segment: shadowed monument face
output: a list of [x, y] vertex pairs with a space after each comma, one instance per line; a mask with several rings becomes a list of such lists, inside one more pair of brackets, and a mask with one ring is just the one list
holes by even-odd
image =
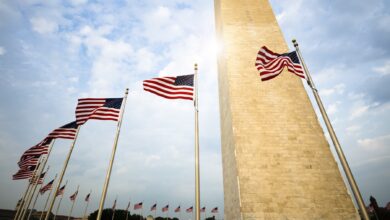
[[218, 57], [219, 86], [224, 186], [225, 219], [231, 220], [242, 219], [360, 219], [347, 190], [314, 111], [300, 78], [286, 71], [270, 81], [262, 82], [254, 65], [257, 53], [262, 45], [278, 53], [284, 53], [289, 51], [268, 1], [264, 0], [215, 0], [215, 7], [217, 36], [223, 48]]

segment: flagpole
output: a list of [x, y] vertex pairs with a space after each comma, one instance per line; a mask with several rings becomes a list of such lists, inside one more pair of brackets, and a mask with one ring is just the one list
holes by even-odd
[[[26, 214], [36, 191], [38, 184], [38, 182], [42, 173], [45, 168], [46, 164], [51, 152], [53, 144], [54, 144], [55, 140], [52, 140], [49, 146], [49, 148], [48, 153], [46, 157], [42, 156], [43, 165], [39, 167], [38, 168], [37, 172], [34, 180], [34, 176], [32, 179], [33, 180], [32, 183], [32, 195], [30, 192], [30, 196], [28, 198], [27, 206], [26, 208], [20, 217], [22, 217], [19, 219], [24, 219], [24, 218]], [[29, 217], [32, 211], [32, 210], [31, 208], [30, 212]], [[38, 196], [39, 192], [37, 195]]]
[[117, 209], [114, 209], [113, 212], [112, 220], [114, 220], [115, 214], [115, 210]]
[[370, 219], [367, 212], [366, 208], [358, 187], [356, 183], [347, 161], [338, 140], [334, 130], [329, 119], [324, 107], [317, 90], [312, 79], [307, 67], [306, 66], [298, 46], [297, 40], [293, 39], [292, 41], [306, 73], [308, 77], [308, 83], [311, 88], [319, 108], [322, 115], [328, 131], [333, 143], [340, 161], [346, 176], [355, 198], [361, 211], [363, 219], [368, 220]]
[[180, 209], [179, 210], [179, 220], [183, 219], [182, 218], [181, 209], [181, 205], [179, 204]]
[[154, 215], [155, 213], [154, 218], [158, 217], [156, 216], [157, 208], [157, 201], [155, 201], [156, 207], [154, 211]]
[[199, 166], [199, 136], [198, 115], [198, 111], [199, 113], [198, 104], [198, 66], [196, 63], [194, 66], [194, 80], [195, 96], [194, 100], [195, 120], [195, 220], [200, 220], [200, 185]]
[[[14, 220], [18, 219], [18, 215], [19, 216], [22, 209], [22, 206], [23, 208], [25, 202], [24, 202], [30, 189], [32, 184], [31, 185], [30, 181], [28, 181], [28, 185], [23, 196], [21, 201], [20, 202], [19, 206], [17, 207], [17, 211], [14, 217]], [[34, 171], [35, 173], [35, 170]]]
[[[128, 220], [128, 210], [129, 210], [129, 206], [130, 206], [130, 201], [129, 202], [127, 208], [126, 208], [126, 220]], [[129, 199], [130, 200], [130, 199]]]
[[[27, 195], [27, 197], [25, 203], [24, 203], [22, 208], [23, 208], [19, 216], [18, 217], [19, 220], [24, 218], [29, 206], [36, 189], [37, 185], [36, 183], [37, 175], [39, 178], [41, 172], [44, 167], [40, 164], [44, 161], [45, 161], [44, 157], [42, 156], [34, 172], [32, 178], [28, 181], [31, 181], [31, 186], [30, 191]], [[39, 176], [38, 175], [39, 173]]]
[[102, 193], [101, 200], [100, 199], [99, 209], [97, 217], [97, 220], [100, 220], [102, 215], [103, 208], [107, 192], [107, 190], [109, 183], [111, 173], [114, 160], [117, 146], [118, 141], [119, 137], [122, 120], [124, 112], [129, 89], [127, 87], [122, 103], [120, 117], [118, 121], [116, 134], [112, 151], [111, 158], [109, 164], [109, 168], [108, 168]]
[[[29, 195], [33, 185], [31, 181], [29, 179], [28, 183], [29, 183], [25, 193], [23, 199], [20, 204], [17, 212], [15, 216], [14, 215], [14, 220], [16, 220], [20, 218], [20, 216], [22, 213], [23, 212], [26, 201]], [[39, 165], [40, 165], [42, 158], [41, 156], [38, 161], [38, 165], [36, 166], [35, 167], [31, 178], [33, 178], [35, 175], [37, 171]]]
[[75, 201], [76, 201], [79, 188], [79, 184], [76, 191], [77, 193], [75, 199], [73, 200], [71, 208], [68, 216], [68, 220], [70, 220], [70, 217], [72, 213]]
[[141, 218], [140, 216], [141, 220], [143, 219], [143, 205], [141, 208]]
[[86, 215], [86, 214], [89, 203], [90, 198], [89, 198], [91, 194], [92, 190], [90, 190], [90, 191], [87, 203], [84, 211], [83, 218], [84, 220]]
[[[56, 212], [53, 218], [53, 220], [55, 220], [58, 213], [58, 211], [60, 207], [62, 200], [64, 196], [64, 192], [62, 193], [62, 194], [56, 210]], [[66, 180], [65, 186], [64, 190], [65, 191], [68, 180]], [[57, 191], [56, 194], [54, 195], [56, 198]]]
[[[42, 220], [45, 209], [46, 211], [47, 204], [51, 195], [52, 191], [53, 191], [53, 187], [51, 187], [49, 194], [45, 203], [45, 205], [41, 213], [40, 219], [38, 220]], [[57, 173], [54, 178], [53, 184], [55, 180], [56, 180], [57, 176], [57, 175]]]
[[113, 213], [112, 220], [114, 220], [116, 208], [117, 198], [119, 196], [116, 196], [113, 208], [114, 208], [113, 211]]
[[70, 148], [66, 159], [64, 163], [63, 168], [59, 177], [59, 178], [54, 195], [54, 196], [51, 201], [50, 205], [45, 217], [45, 220], [49, 220], [49, 217], [54, 205], [56, 199], [56, 195], [60, 187], [60, 185], [62, 181], [67, 168], [67, 166], [68, 164], [77, 139], [80, 128], [80, 126], [78, 126], [76, 131], [75, 136]]
[[[35, 185], [32, 196], [30, 200], [26, 209], [27, 210], [30, 204], [32, 198], [37, 188], [40, 177], [46, 165], [52, 150], [53, 146], [55, 142], [55, 139], [51, 139], [51, 144], [50, 142], [48, 153], [45, 159], [44, 160], [43, 165], [40, 171], [39, 172], [38, 178], [35, 181]], [[27, 219], [30, 219], [30, 217], [32, 213], [32, 211], [35, 206], [35, 204], [39, 195], [39, 191], [36, 196], [35, 200], [33, 204], [33, 206], [30, 211]], [[49, 168], [49, 166], [47, 167], [46, 173], [48, 172]], [[25, 213], [22, 217], [23, 220], [24, 218]], [[46, 174], [45, 175], [43, 181], [45, 180]]]
[[[36, 203], [40, 193], [39, 194], [39, 190], [38, 189], [38, 193], [37, 193], [34, 201], [33, 204], [32, 208], [31, 208], [28, 216], [27, 219], [28, 220], [30, 219], [32, 212], [32, 211], [35, 207]], [[46, 178], [46, 175], [50, 167], [49, 165], [46, 170], [45, 174], [42, 180], [42, 183], [43, 183]], [[40, 176], [39, 174], [38, 182], [39, 182]], [[41, 185], [42, 188], [42, 184]], [[47, 159], [46, 160], [47, 162]]]

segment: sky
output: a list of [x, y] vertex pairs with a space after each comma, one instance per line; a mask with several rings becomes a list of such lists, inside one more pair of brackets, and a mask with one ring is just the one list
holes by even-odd
[[[199, 63], [199, 98], [201, 206], [206, 206], [208, 216], [212, 208], [217, 207], [223, 214], [223, 190], [217, 73], [217, 44], [215, 34], [213, 1], [203, 0], [90, 1], [86, 0], [56, 1], [0, 1], [0, 102], [0, 160], [0, 208], [13, 209], [27, 184], [25, 180], [13, 181], [12, 176], [17, 170], [17, 162], [24, 151], [39, 142], [52, 130], [74, 120], [74, 111], [79, 97], [123, 97], [126, 87], [130, 90], [124, 115], [118, 147], [105, 205], [111, 207], [114, 200], [118, 199], [117, 207], [125, 209], [129, 200], [133, 204], [144, 202], [143, 214], [149, 214], [150, 207], [156, 202], [159, 216], [163, 206], [169, 204], [171, 217], [175, 207], [180, 206], [184, 209], [194, 205], [194, 112], [192, 102], [184, 100], [167, 100], [142, 90], [142, 80], [155, 77], [192, 74], [194, 63]], [[283, 34], [292, 51], [291, 39], [296, 38], [330, 118], [361, 192], [366, 202], [372, 194], [383, 207], [390, 199], [390, 148], [390, 25], [389, 3], [383, 0], [363, 1], [318, 1], [298, 0], [291, 4], [281, 0], [270, 0]], [[69, 197], [80, 184], [79, 197], [72, 215], [81, 216], [85, 207], [84, 196], [92, 190], [89, 211], [97, 210], [116, 130], [115, 121], [89, 121], [82, 127], [64, 179], [69, 181], [59, 213], [67, 216], [71, 205]], [[50, 168], [46, 182], [60, 172], [71, 143], [69, 140], [56, 140], [48, 164]], [[36, 208], [42, 209], [47, 195], [38, 199]], [[190, 215], [182, 213], [183, 217], [190, 219]], [[305, 86], [313, 102], [311, 91]]]

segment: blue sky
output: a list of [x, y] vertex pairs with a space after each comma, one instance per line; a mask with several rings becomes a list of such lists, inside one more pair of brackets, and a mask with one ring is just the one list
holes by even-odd
[[[193, 72], [193, 63], [199, 63], [201, 175], [201, 205], [210, 209], [216, 206], [223, 212], [223, 194], [216, 57], [217, 45], [215, 39], [213, 2], [204, 0], [190, 1], [179, 0], [151, 1], [97, 1], [75, 0], [65, 1], [0, 1], [0, 100], [3, 104], [0, 109], [0, 144], [2, 165], [0, 169], [0, 208], [13, 208], [26, 185], [26, 181], [12, 181], [10, 176], [17, 171], [16, 163], [23, 151], [37, 143], [52, 130], [73, 120], [77, 99], [81, 97], [122, 97], [127, 86], [130, 90], [115, 163], [105, 206], [110, 208], [118, 195], [118, 208], [125, 208], [130, 198], [132, 204], [144, 201], [144, 214], [157, 201], [159, 211], [164, 205], [188, 207], [194, 204], [193, 108], [191, 102], [166, 100], [142, 91], [142, 80], [157, 76], [189, 74]], [[280, 0], [270, 0], [286, 40], [292, 50], [291, 39], [297, 38], [304, 57], [314, 79], [364, 198], [374, 195], [382, 206], [390, 200], [390, 191], [386, 189], [390, 183], [390, 126], [390, 87], [390, 23], [389, 2], [374, 0], [369, 4], [365, 1], [295, 1], [292, 5]], [[92, 189], [90, 211], [97, 208], [115, 132], [115, 122], [91, 121], [82, 127], [65, 179], [70, 180], [59, 214], [67, 214], [71, 204], [68, 198], [80, 183], [80, 196], [73, 214], [81, 216], [84, 206], [82, 199]], [[49, 161], [51, 178], [61, 169], [70, 141], [57, 140]], [[37, 209], [42, 209], [44, 198], [38, 201]]]

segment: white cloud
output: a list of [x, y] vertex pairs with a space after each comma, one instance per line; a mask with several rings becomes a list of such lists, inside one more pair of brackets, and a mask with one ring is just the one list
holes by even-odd
[[79, 82], [79, 77], [75, 76], [69, 78], [69, 82], [71, 82], [75, 83]]
[[6, 52], [7, 51], [3, 48], [5, 47], [0, 47], [0, 56], [5, 54]]
[[367, 167], [373, 164], [376, 164], [388, 161], [390, 161], [390, 155], [383, 155], [374, 158], [366, 159], [356, 162], [352, 164], [351, 165], [352, 168], [357, 168], [362, 166], [366, 166]]
[[52, 20], [50, 20], [40, 17], [34, 17], [30, 19], [30, 21], [33, 30], [41, 34], [50, 34], [57, 31], [58, 29], [58, 24]]
[[338, 110], [338, 103], [332, 103], [334, 104], [330, 104], [327, 109], [327, 113], [330, 115], [331, 115], [337, 112]]
[[352, 125], [348, 127], [347, 126], [346, 130], [349, 135], [354, 135], [359, 131], [361, 130], [361, 126], [357, 125]]
[[80, 6], [85, 4], [89, 1], [87, 0], [70, 0], [70, 3], [74, 6]]
[[359, 146], [360, 146], [367, 150], [378, 150], [386, 148], [389, 149], [390, 147], [390, 134], [388, 135], [386, 135], [372, 138], [360, 139], [358, 141]]
[[367, 96], [363, 93], [354, 93], [350, 92], [349, 94], [348, 92], [348, 98], [352, 100], [360, 100], [366, 97]]
[[155, 67], [159, 60], [159, 56], [156, 55], [147, 48], [142, 48], [138, 50], [137, 51], [135, 56], [137, 69], [140, 72], [146, 72], [151, 71]]
[[[373, 110], [374, 109], [379, 106], [379, 103], [377, 102], [373, 102], [373, 103], [368, 100], [366, 95], [362, 93], [349, 93], [348, 96], [348, 98], [354, 102], [350, 106], [350, 108], [349, 119], [352, 120], [363, 116], [369, 113], [370, 112], [369, 110]], [[372, 114], [374, 113], [371, 111], [371, 115]]]
[[[331, 81], [335, 81], [340, 75], [340, 73], [348, 71], [345, 66], [344, 64], [340, 64], [332, 66], [331, 66], [321, 69], [313, 75], [312, 76], [314, 79], [314, 83], [317, 85], [325, 85]], [[337, 89], [344, 89], [342, 85], [344, 84], [338, 84], [336, 85], [341, 87]], [[332, 88], [335, 89], [337, 88]]]
[[322, 89], [320, 92], [321, 96], [329, 96], [335, 94], [340, 95], [344, 94], [345, 88], [345, 84], [341, 83], [339, 84], [338, 84], [332, 88], [326, 89]]
[[387, 60], [384, 64], [383, 66], [373, 68], [374, 71], [382, 75], [389, 75], [390, 73], [390, 60]]
[[354, 119], [361, 116], [367, 112], [370, 107], [370, 105], [358, 105], [360, 106], [353, 107], [351, 111], [350, 118], [350, 119]]
[[306, 12], [301, 10], [301, 9], [303, 1], [301, 0], [297, 0], [299, 1], [295, 1], [294, 4], [285, 5], [285, 7], [282, 6], [285, 4], [280, 4], [283, 8], [282, 12], [281, 13], [276, 15], [276, 17], [280, 25], [285, 25], [293, 23], [299, 23], [299, 20], [297, 19], [303, 19], [303, 16], [297, 16], [303, 13], [305, 13]]

